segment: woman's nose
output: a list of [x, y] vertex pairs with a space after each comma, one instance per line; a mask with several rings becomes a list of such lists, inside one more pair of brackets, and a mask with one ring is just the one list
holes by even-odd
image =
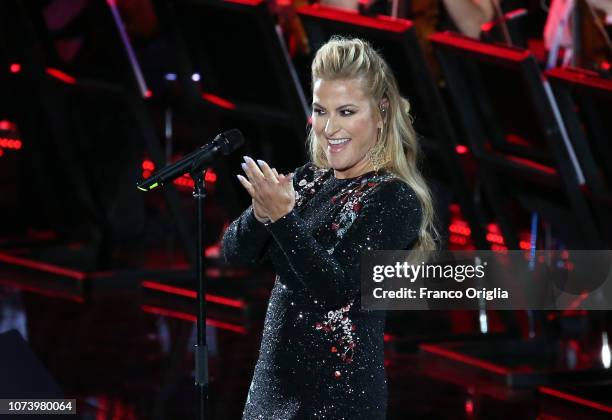
[[327, 121], [325, 127], [325, 135], [330, 138], [333, 134], [337, 132], [339, 128], [335, 118], [330, 117]]

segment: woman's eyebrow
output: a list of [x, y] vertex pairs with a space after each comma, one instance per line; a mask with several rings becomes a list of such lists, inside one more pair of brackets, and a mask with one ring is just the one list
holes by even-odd
[[[347, 107], [353, 107], [358, 108], [358, 106], [354, 104], [350, 103], [346, 104], [345, 104], [338, 106], [336, 109], [338, 110]], [[326, 108], [316, 102], [313, 102], [312, 105], [314, 107], [319, 107], [324, 109]]]

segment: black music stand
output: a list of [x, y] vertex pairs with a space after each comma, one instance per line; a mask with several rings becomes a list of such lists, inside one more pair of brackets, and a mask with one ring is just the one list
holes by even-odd
[[[261, 157], [279, 166], [279, 170], [290, 171], [304, 162], [305, 156], [304, 142], [309, 111], [303, 91], [280, 32], [264, 0], [229, 1], [217, 1], [171, 0], [156, 2], [158, 13], [174, 53], [178, 79], [186, 98], [210, 118], [217, 118], [218, 132], [231, 127], [240, 129], [249, 139], [257, 139], [246, 144], [247, 153]], [[229, 160], [237, 165], [237, 160]]]
[[584, 175], [557, 111], [557, 106], [549, 87], [542, 77], [536, 60], [529, 51], [505, 46], [488, 44], [449, 32], [435, 34], [430, 37], [442, 68], [455, 109], [481, 171], [480, 176], [488, 196], [488, 203], [499, 222], [508, 248], [519, 249], [518, 231], [520, 226], [530, 225], [528, 219], [519, 219], [524, 213], [539, 214], [549, 221], [564, 242], [560, 246], [582, 249], [597, 248], [601, 242], [591, 219], [587, 204], [580, 190]]
[[[18, 104], [18, 125], [22, 128], [24, 139], [37, 148], [39, 167], [55, 166], [48, 171], [63, 180], [63, 184], [56, 182], [50, 185], [49, 191], [61, 197], [72, 194], [59, 204], [59, 214], [76, 207], [73, 220], [63, 220], [68, 231], [74, 221], [84, 219], [95, 228], [93, 235], [100, 238], [100, 262], [107, 265], [113, 244], [113, 233], [135, 228], [134, 220], [123, 219], [128, 212], [113, 215], [108, 202], [113, 201], [117, 208], [144, 206], [141, 198], [132, 195], [133, 184], [119, 190], [113, 181], [128, 179], [130, 184], [139, 178], [139, 162], [145, 149], [158, 166], [162, 166], [165, 159], [145, 102], [146, 86], [129, 42], [122, 34], [122, 23], [113, 10], [114, 4], [103, 0], [91, 0], [84, 9], [76, 25], [84, 39], [79, 54], [70, 62], [60, 59], [54, 40], [57, 35], [45, 23], [39, 5], [19, 0], [2, 1], [2, 36], [13, 49], [11, 57], [23, 65], [19, 78], [20, 100]], [[176, 192], [171, 186], [164, 191], [169, 208], [189, 259], [195, 262], [195, 255], [190, 254], [195, 247], [195, 240], [182, 216]], [[112, 163], [114, 158], [108, 154], [114, 144], [118, 147], [124, 173], [100, 167], [99, 159]], [[68, 201], [75, 206], [65, 206]]]
[[605, 238], [607, 247], [612, 246], [612, 221], [610, 217], [612, 210], [612, 164], [610, 160], [612, 153], [612, 146], [610, 139], [612, 132], [612, 121], [608, 115], [612, 107], [612, 81], [604, 78], [591, 71], [573, 68], [553, 68], [545, 74], [551, 85], [559, 106], [559, 111], [563, 119], [570, 139], [584, 173], [585, 181], [582, 189], [590, 204], [596, 219], [598, 228]]

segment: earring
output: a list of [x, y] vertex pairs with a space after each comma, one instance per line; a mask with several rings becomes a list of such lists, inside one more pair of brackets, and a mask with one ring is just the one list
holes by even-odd
[[388, 162], [383, 143], [381, 139], [382, 133], [382, 128], [379, 128], [377, 134], [377, 139], [375, 144], [368, 152], [368, 158], [372, 166], [376, 172], [385, 167]]

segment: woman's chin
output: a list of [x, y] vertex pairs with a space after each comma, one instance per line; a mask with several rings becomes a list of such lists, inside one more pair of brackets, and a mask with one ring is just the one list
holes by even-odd
[[336, 170], [340, 170], [345, 169], [350, 166], [350, 162], [348, 161], [347, 156], [341, 153], [326, 153], [326, 157], [330, 167]]
[[336, 171], [342, 171], [347, 169], [348, 165], [344, 162], [331, 159], [332, 160], [328, 160], [331, 169], [332, 169]]

